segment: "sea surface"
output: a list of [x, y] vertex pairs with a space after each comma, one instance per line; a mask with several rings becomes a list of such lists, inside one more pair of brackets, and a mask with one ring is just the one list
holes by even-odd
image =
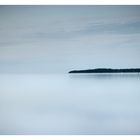
[[79, 135], [79, 134], [83, 135], [106, 134], [114, 135], [136, 134], [140, 134], [140, 75], [138, 74], [79, 74], [1, 74], [0, 77], [0, 134], [58, 134]]

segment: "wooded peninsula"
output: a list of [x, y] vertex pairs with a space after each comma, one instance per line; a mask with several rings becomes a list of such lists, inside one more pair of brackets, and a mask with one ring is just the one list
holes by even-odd
[[97, 68], [95, 69], [80, 70], [74, 70], [68, 72], [70, 73], [140, 73], [140, 68], [136, 68], [124, 69], [118, 69], [104, 68]]

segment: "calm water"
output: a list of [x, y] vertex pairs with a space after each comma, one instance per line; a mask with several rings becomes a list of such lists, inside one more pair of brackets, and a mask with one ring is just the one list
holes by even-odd
[[102, 75], [98, 74], [98, 75], [53, 75], [11, 75], [1, 74], [0, 77], [0, 134], [140, 134], [140, 75], [136, 74], [122, 74]]

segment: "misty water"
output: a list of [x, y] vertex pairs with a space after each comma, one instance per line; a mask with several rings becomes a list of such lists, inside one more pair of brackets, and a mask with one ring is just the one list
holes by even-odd
[[140, 74], [84, 74], [66, 74], [62, 75], [52, 74], [48, 75], [42, 74], [1, 74], [0, 77], [0, 134], [140, 134]]

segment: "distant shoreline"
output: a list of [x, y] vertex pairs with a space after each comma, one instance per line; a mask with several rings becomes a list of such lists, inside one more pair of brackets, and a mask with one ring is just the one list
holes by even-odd
[[70, 73], [140, 73], [140, 68], [136, 68], [124, 69], [118, 69], [104, 68], [97, 68], [95, 69], [80, 70], [74, 70], [67, 72]]

